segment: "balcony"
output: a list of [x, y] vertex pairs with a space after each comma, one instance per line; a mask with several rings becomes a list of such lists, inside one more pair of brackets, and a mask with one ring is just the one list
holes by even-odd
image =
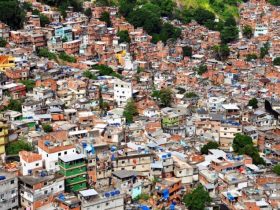
[[59, 172], [68, 178], [74, 177], [79, 175], [86, 174], [86, 167], [80, 167], [82, 168], [77, 168], [70, 170], [68, 170], [64, 171], [66, 170], [62, 170]]
[[64, 169], [68, 170], [69, 169], [73, 169], [79, 167], [86, 166], [85, 162], [84, 161], [82, 162], [75, 162], [65, 163], [59, 162], [59, 166]]
[[87, 175], [82, 175], [72, 178], [68, 178], [65, 180], [65, 184], [67, 185], [71, 185], [83, 182], [86, 182], [87, 181], [86, 176]]

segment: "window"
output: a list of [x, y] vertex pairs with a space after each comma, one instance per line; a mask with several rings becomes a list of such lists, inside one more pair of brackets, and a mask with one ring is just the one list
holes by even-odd
[[62, 188], [62, 185], [59, 185], [59, 188]]
[[39, 163], [36, 163], [36, 166], [39, 166]]
[[49, 192], [46, 190], [45, 189], [44, 194], [47, 194]]
[[107, 206], [110, 204], [107, 202], [106, 205]]
[[67, 152], [67, 151], [65, 151], [64, 153], [66, 156]]
[[58, 156], [61, 156], [61, 153], [58, 153]]
[[9, 183], [14, 184], [14, 180], [10, 180], [12, 181]]

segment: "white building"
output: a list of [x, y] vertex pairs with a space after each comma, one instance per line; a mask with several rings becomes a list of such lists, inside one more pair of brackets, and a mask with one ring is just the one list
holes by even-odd
[[0, 172], [2, 178], [0, 181], [0, 196], [1, 194], [0, 201], [0, 209], [2, 210], [15, 209], [19, 209], [18, 206], [18, 179], [15, 173], [5, 171], [1, 169]]
[[211, 111], [216, 112], [221, 110], [222, 106], [223, 102], [224, 103], [226, 99], [222, 97], [209, 97], [207, 102], [208, 110]]
[[132, 92], [133, 94], [132, 86], [131, 82], [121, 81], [123, 80], [116, 79], [114, 83], [114, 99], [116, 102], [118, 106], [123, 107], [125, 106], [128, 99], [132, 98]]
[[50, 88], [40, 87], [36, 87], [34, 88], [33, 89], [33, 98], [37, 101], [44, 100], [50, 98], [54, 97], [53, 96], [53, 92]]
[[28, 175], [32, 175], [30, 174], [34, 172], [34, 170], [38, 170], [43, 168], [43, 166], [42, 155], [39, 154], [26, 151], [20, 151], [19, 154], [21, 166], [22, 171], [21, 171], [23, 176]]
[[66, 155], [76, 154], [76, 149], [74, 144], [73, 146], [69, 140], [62, 141], [50, 140], [44, 140], [42, 139], [38, 141], [38, 153], [42, 155], [42, 159], [46, 170], [49, 171], [59, 171], [58, 159], [59, 157], [63, 157]]
[[255, 29], [254, 36], [257, 37], [262, 35], [266, 35], [268, 32], [268, 27], [265, 25], [257, 25]]
[[20, 204], [24, 209], [28, 209], [33, 210], [38, 209], [43, 206], [47, 205], [53, 201], [53, 197], [59, 195], [59, 194], [64, 192], [64, 178], [62, 175], [58, 174], [53, 175], [49, 175], [44, 172], [40, 172], [39, 174], [30, 176], [23, 176], [19, 177], [20, 181], [19, 192], [20, 190]]
[[39, 101], [27, 100], [24, 104], [23, 102], [22, 109], [22, 114], [23, 112], [22, 116], [25, 118], [33, 118], [35, 114], [35, 111], [41, 109], [42, 105], [43, 105], [43, 101]]
[[105, 210], [124, 210], [124, 195], [119, 192], [121, 191], [117, 190], [114, 190], [110, 192], [107, 192], [102, 194], [97, 192], [93, 189], [90, 189], [86, 190], [80, 191], [78, 197], [80, 198], [81, 202], [81, 210], [96, 210], [100, 209]]

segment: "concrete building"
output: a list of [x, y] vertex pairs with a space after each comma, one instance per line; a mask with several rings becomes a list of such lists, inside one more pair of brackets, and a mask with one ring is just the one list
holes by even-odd
[[46, 171], [42, 171], [30, 176], [25, 176], [19, 177], [20, 204], [24, 208], [32, 210], [35, 210], [43, 206], [44, 206], [48, 205], [54, 201], [54, 198], [64, 191], [64, 180], [62, 175], [59, 174], [49, 175]]
[[125, 106], [128, 99], [132, 98], [133, 91], [132, 90], [132, 86], [131, 82], [122, 81], [117, 79], [116, 79], [114, 83], [114, 99], [116, 102], [118, 106], [123, 107]]
[[119, 192], [121, 191], [117, 190], [114, 190], [102, 193], [99, 193], [93, 189], [90, 189], [86, 190], [80, 191], [78, 197], [80, 198], [81, 202], [81, 210], [86, 210], [90, 209], [95, 210], [93, 209], [112, 210], [123, 210], [124, 208], [124, 195]]
[[21, 166], [21, 172], [23, 176], [28, 175], [30, 175], [36, 170], [42, 169], [43, 167], [42, 155], [36, 153], [25, 151], [20, 151], [19, 154]]
[[86, 162], [85, 158], [86, 156], [82, 154], [73, 154], [71, 155], [67, 155], [59, 158], [59, 165], [60, 169], [59, 173], [63, 175], [65, 179], [65, 191], [70, 192], [77, 192], [81, 190], [83, 190], [87, 188], [87, 171]]
[[4, 122], [0, 122], [0, 156], [4, 154], [5, 152], [5, 145], [7, 144], [8, 140], [8, 125], [3, 123]]
[[1, 170], [0, 171], [0, 209], [3, 210], [14, 209], [18, 209], [18, 179], [15, 174]]
[[241, 133], [242, 131], [242, 125], [238, 124], [240, 123], [230, 122], [229, 121], [221, 124], [220, 129], [220, 135], [219, 133], [220, 138], [220, 142], [221, 148], [225, 149], [226, 150], [231, 150], [232, 143], [234, 138], [237, 133]]
[[15, 58], [11, 56], [3, 55], [1, 55], [0, 58], [0, 71], [5, 71], [7, 69], [14, 68], [15, 66]]
[[38, 151], [42, 156], [43, 162], [46, 170], [49, 171], [59, 171], [58, 159], [61, 157], [68, 155], [74, 155], [76, 154], [76, 150], [75, 145], [72, 144], [68, 139], [67, 132], [63, 131], [56, 131], [58, 132], [53, 132], [39, 140], [38, 143]]

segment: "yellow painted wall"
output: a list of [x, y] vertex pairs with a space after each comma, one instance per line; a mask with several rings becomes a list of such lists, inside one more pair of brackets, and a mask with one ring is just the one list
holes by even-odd
[[5, 71], [7, 69], [15, 67], [15, 58], [11, 56], [7, 56], [3, 55], [1, 56], [0, 57], [0, 71]]

